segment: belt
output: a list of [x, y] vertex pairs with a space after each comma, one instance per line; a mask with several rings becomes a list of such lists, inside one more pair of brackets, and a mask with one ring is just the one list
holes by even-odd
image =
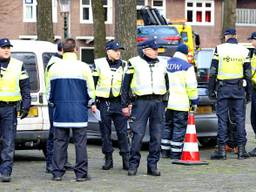
[[114, 101], [121, 101], [121, 96], [116, 96], [118, 97], [112, 97], [108, 98], [98, 97], [97, 99], [100, 101], [111, 101], [109, 102]]
[[0, 107], [14, 106], [17, 105], [17, 102], [10, 102], [0, 101]]
[[162, 102], [163, 98], [163, 95], [144, 95], [140, 96], [136, 96], [136, 99], [153, 100], [156, 99], [157, 100], [161, 100]]

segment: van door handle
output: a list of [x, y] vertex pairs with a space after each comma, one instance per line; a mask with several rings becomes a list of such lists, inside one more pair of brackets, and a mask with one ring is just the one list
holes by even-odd
[[43, 104], [43, 93], [39, 93], [39, 103], [42, 104]]

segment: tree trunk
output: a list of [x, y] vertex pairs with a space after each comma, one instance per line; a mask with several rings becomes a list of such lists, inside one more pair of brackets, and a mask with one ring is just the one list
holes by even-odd
[[41, 40], [53, 42], [54, 40], [53, 26], [52, 15], [52, 0], [37, 0], [37, 32], [38, 40]]
[[223, 29], [222, 27], [223, 33], [226, 29], [231, 28], [235, 28], [236, 22], [236, 12], [237, 4], [237, 0], [224, 0], [224, 7], [223, 24]]
[[136, 0], [117, 0], [119, 1], [115, 1], [115, 38], [120, 41], [122, 45], [125, 49], [122, 54], [123, 59], [127, 60], [128, 59], [137, 55], [136, 36], [136, 21], [137, 17], [136, 6]]
[[94, 35], [94, 52], [95, 58], [104, 57], [105, 55], [105, 48], [106, 38], [105, 21], [105, 17], [103, 5], [102, 0], [92, 0], [93, 19]]

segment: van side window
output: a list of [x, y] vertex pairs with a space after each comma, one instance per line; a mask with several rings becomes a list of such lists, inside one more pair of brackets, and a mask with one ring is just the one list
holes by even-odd
[[24, 66], [28, 73], [30, 81], [30, 86], [31, 92], [35, 92], [39, 91], [39, 77], [38, 73], [37, 62], [36, 55], [34, 53], [24, 52], [12, 52], [12, 57], [13, 57], [23, 62]]
[[56, 54], [57, 53], [49, 52], [44, 52], [42, 55], [44, 69], [45, 69], [48, 63], [52, 56]]

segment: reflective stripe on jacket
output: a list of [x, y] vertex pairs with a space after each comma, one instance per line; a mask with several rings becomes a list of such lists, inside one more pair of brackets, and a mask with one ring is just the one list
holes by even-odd
[[238, 44], [224, 43], [225, 44], [218, 45], [217, 48], [218, 54], [219, 55], [215, 56], [215, 59], [219, 60], [219, 65], [217, 79], [222, 80], [226, 80], [243, 78], [244, 76], [243, 71], [244, 73], [243, 66], [244, 62], [249, 62], [249, 50], [244, 47], [243, 46]]
[[133, 68], [133, 77], [131, 83], [131, 87], [132, 93], [138, 96], [155, 94], [158, 95], [162, 95], [166, 93], [166, 82], [165, 84], [166, 64], [167, 64], [165, 60], [159, 59], [159, 62], [152, 64], [147, 63], [145, 60], [138, 56], [130, 59], [129, 61], [131, 64]]
[[95, 59], [96, 72], [94, 74], [99, 77], [98, 80], [96, 87], [96, 96], [98, 97], [109, 98], [110, 94], [110, 91], [112, 91], [113, 96], [116, 97], [120, 95], [121, 86], [124, 74], [127, 68], [126, 62], [124, 61], [122, 61], [124, 65], [125, 66], [120, 66], [119, 68], [115, 69], [116, 68], [111, 68], [109, 64], [106, 59], [107, 58], [98, 58], [100, 59]]
[[252, 81], [254, 88], [256, 85], [256, 53], [254, 53], [252, 59], [251, 60], [252, 74]]
[[179, 52], [176, 52], [173, 57], [168, 62], [167, 70], [168, 74], [169, 82], [169, 96], [167, 108], [170, 109], [180, 111], [189, 111], [190, 105], [190, 101], [197, 101], [198, 99], [198, 93], [196, 76], [193, 65], [188, 63], [186, 58], [185, 55]]
[[12, 58], [11, 58], [6, 70], [1, 69], [2, 77], [0, 77], [0, 101], [17, 101], [21, 100], [21, 96], [19, 84], [19, 80], [22, 80], [28, 78], [28, 75], [26, 71], [22, 72], [22, 62], [16, 59]]

